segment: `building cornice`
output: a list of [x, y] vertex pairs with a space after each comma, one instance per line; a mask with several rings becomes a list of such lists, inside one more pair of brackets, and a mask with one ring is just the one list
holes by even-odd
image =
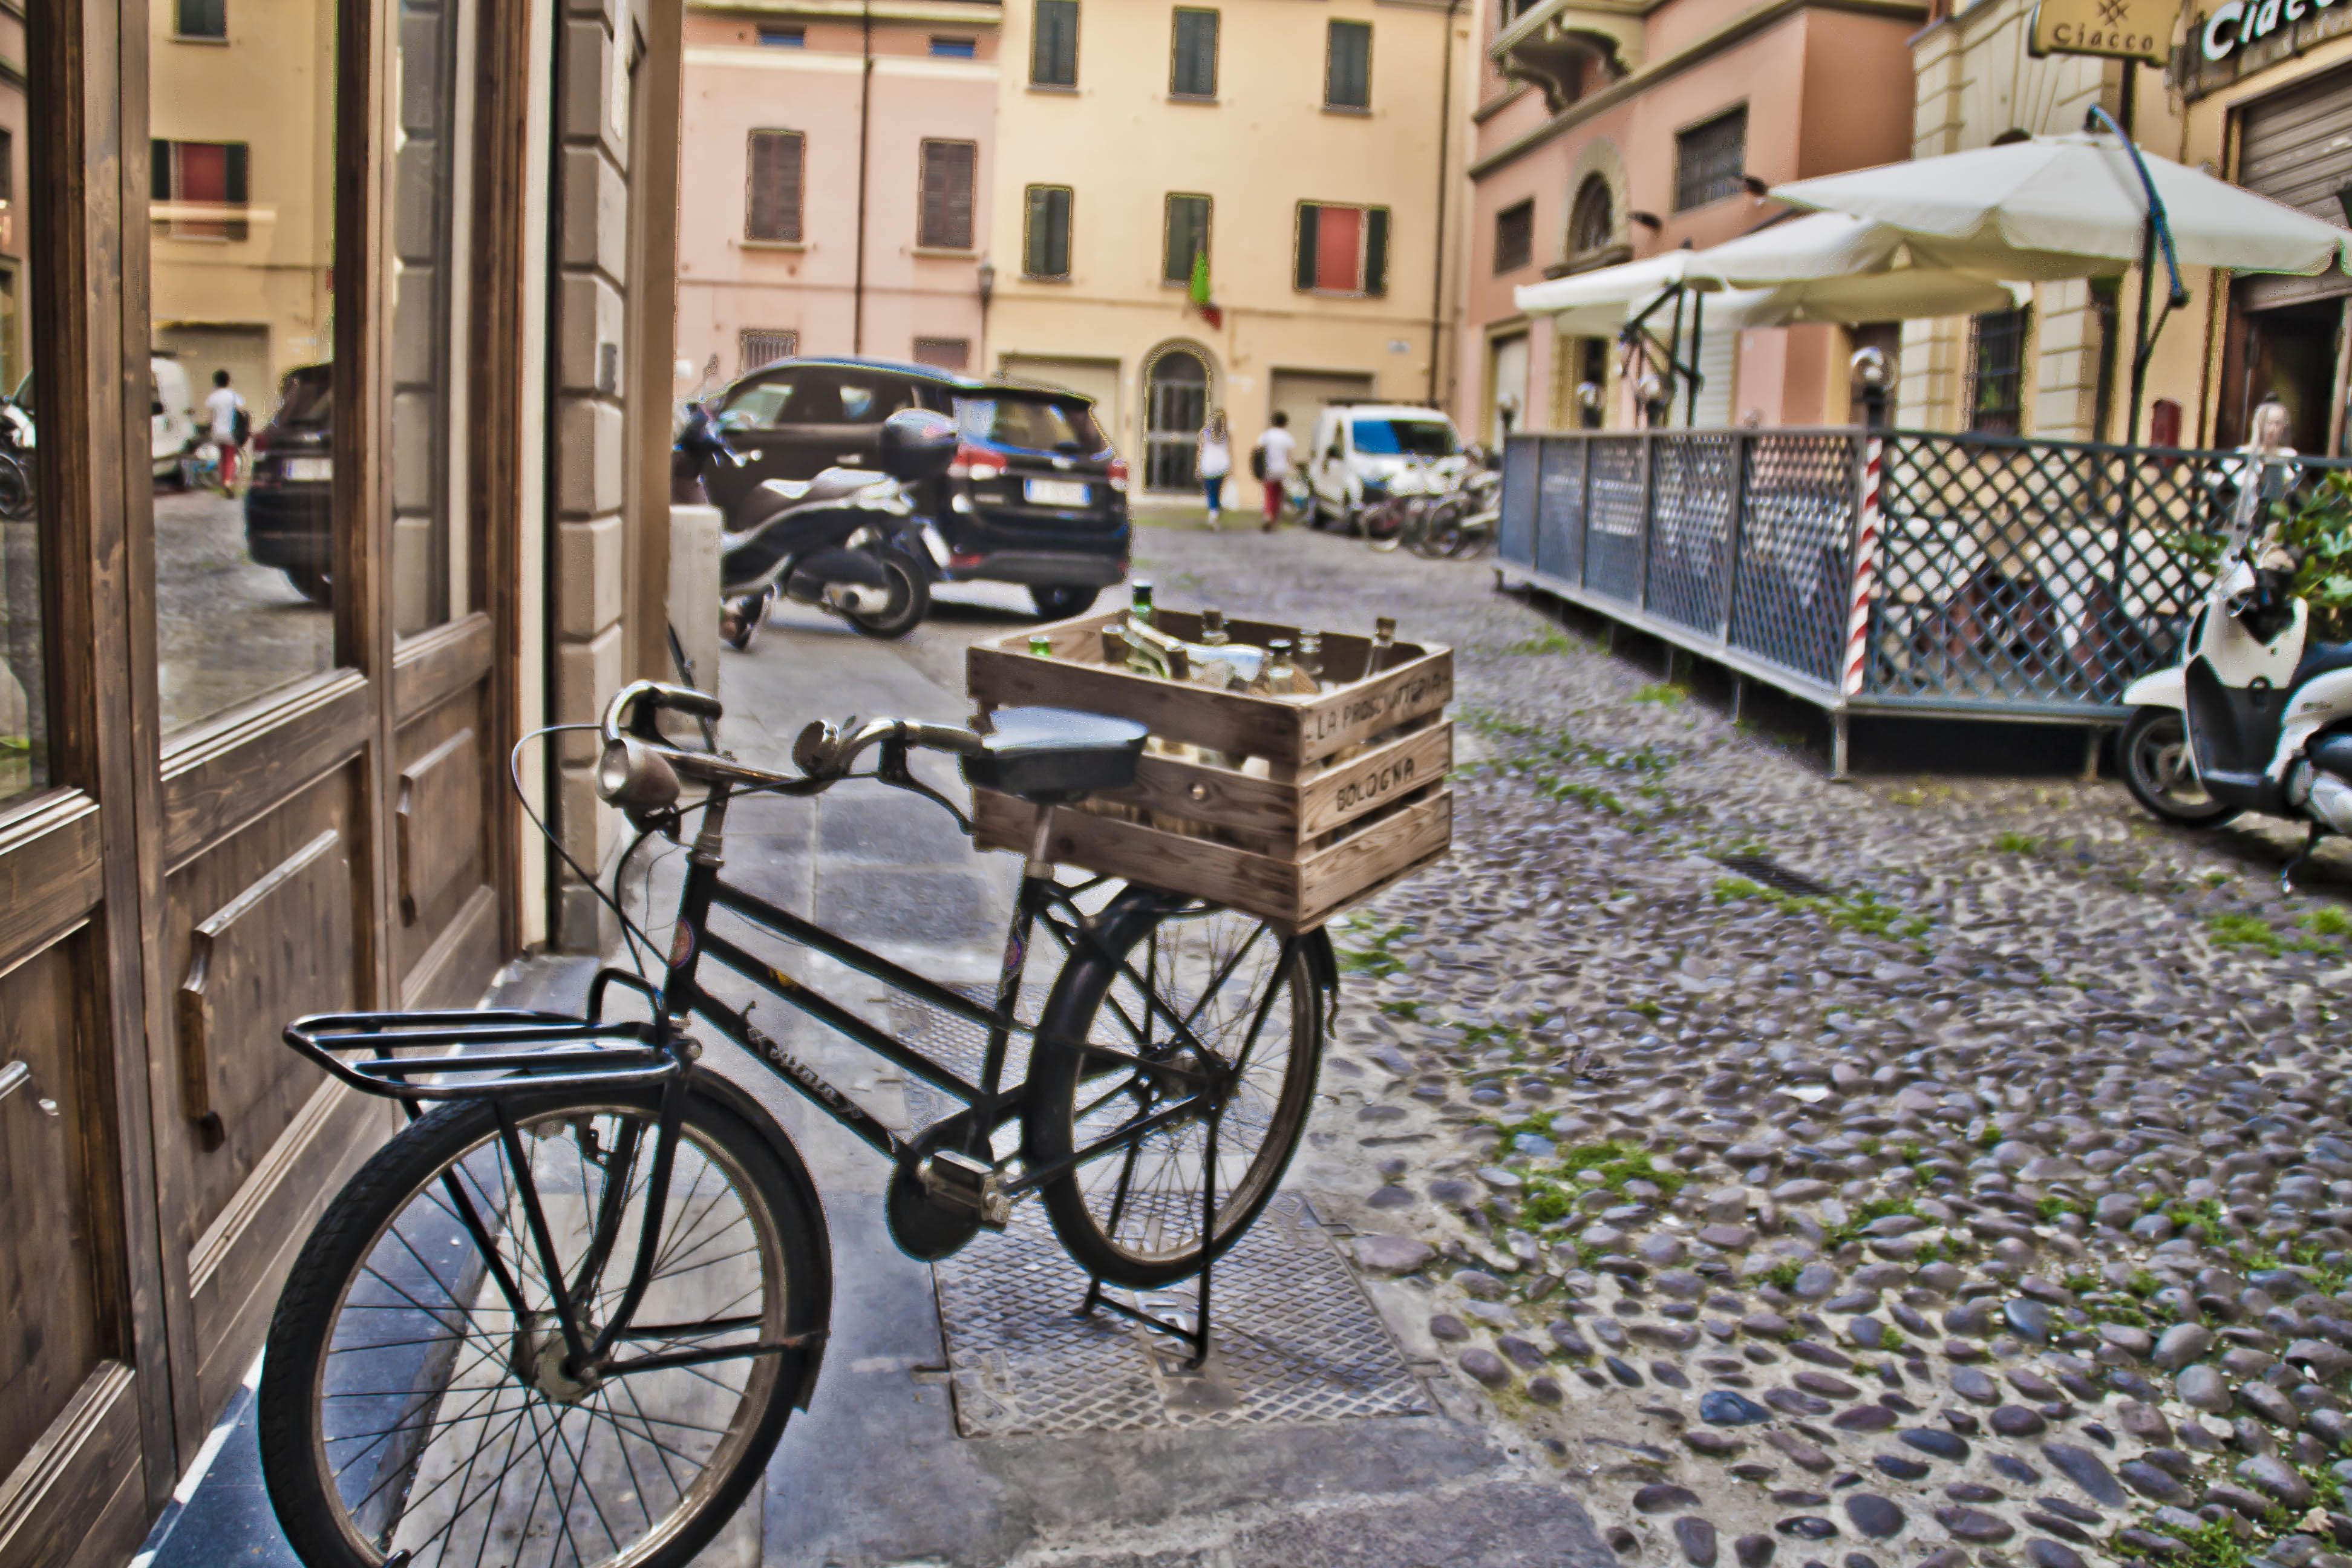
[[1770, 0], [1677, 51], [1630, 74], [1600, 91], [1586, 96], [1501, 148], [1474, 162], [1466, 172], [1474, 181], [1585, 122], [1635, 98], [1651, 88], [1696, 67], [1801, 13], [1811, 10], [1853, 14], [1914, 23], [1925, 19], [1927, 6], [1914, 0]]
[[1482, 124], [1487, 120], [1498, 114], [1532, 89], [1531, 85], [1524, 80], [1512, 81], [1508, 89], [1474, 110], [1471, 118], [1474, 124]]

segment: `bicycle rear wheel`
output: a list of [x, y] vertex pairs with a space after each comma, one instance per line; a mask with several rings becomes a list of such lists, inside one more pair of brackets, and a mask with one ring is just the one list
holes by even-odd
[[[1095, 921], [1102, 951], [1082, 946], [1071, 954], [1048, 996], [1031, 1064], [1029, 1104], [1023, 1119], [1024, 1159], [1033, 1169], [1110, 1139], [1116, 1142], [1040, 1190], [1051, 1221], [1070, 1257], [1097, 1278], [1130, 1289], [1151, 1289], [1192, 1275], [1245, 1232], [1278, 1186], [1310, 1110], [1323, 1041], [1321, 1000], [1305, 949], [1251, 917], [1131, 888]], [[1210, 1095], [1150, 1068], [1092, 1054], [1072, 1042], [1090, 1040], [1134, 1057], [1209, 1073], [1222, 1087]], [[1139, 978], [1154, 988], [1199, 1038], [1200, 1050], [1181, 1044], [1164, 1016], [1147, 1009]], [[1196, 1097], [1203, 1105], [1131, 1138], [1118, 1135]], [[1213, 1176], [1214, 1229], [1203, 1246], [1204, 1184]]]
[[[577, 1091], [511, 1101], [522, 1159], [512, 1159], [489, 1104], [453, 1102], [423, 1117], [376, 1154], [333, 1202], [296, 1263], [271, 1327], [258, 1404], [264, 1477], [290, 1544], [311, 1568], [373, 1568], [404, 1550], [415, 1568], [495, 1562], [524, 1568], [667, 1568], [691, 1560], [756, 1484], [817, 1356], [829, 1290], [820, 1224], [765, 1137], [705, 1090], [687, 1096], [650, 1285], [604, 1369], [582, 1377], [569, 1361], [526, 1194], [535, 1194], [560, 1272], [594, 1333], [615, 1311], [636, 1260], [638, 1225], [652, 1181], [660, 1090]], [[631, 1360], [717, 1352], [712, 1360], [629, 1372]], [[762, 1353], [725, 1354], [803, 1337], [803, 1346]]]

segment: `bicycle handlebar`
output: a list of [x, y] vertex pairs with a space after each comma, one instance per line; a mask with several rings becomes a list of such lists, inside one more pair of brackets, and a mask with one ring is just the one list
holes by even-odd
[[875, 745], [887, 742], [968, 755], [982, 750], [983, 739], [971, 730], [898, 719], [875, 719], [845, 736], [835, 724], [818, 720], [803, 729], [793, 754], [805, 779], [800, 780], [745, 765], [719, 753], [685, 750], [675, 745], [659, 731], [653, 715], [664, 710], [714, 722], [722, 716], [722, 704], [706, 692], [645, 679], [624, 686], [607, 703], [598, 727], [606, 752], [598, 768], [598, 793], [613, 803], [650, 812], [675, 802], [679, 777], [710, 783], [724, 781], [767, 786], [830, 783], [845, 775], [858, 755]]

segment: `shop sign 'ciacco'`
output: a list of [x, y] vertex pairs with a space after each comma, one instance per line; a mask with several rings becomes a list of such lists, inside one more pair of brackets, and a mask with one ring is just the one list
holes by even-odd
[[2250, 45], [2309, 15], [2331, 8], [2337, 0], [2227, 0], [2207, 16], [2199, 34], [2201, 52], [2206, 61], [2224, 61], [2242, 45]]
[[2033, 14], [2029, 49], [2036, 57], [2061, 54], [2090, 55], [2146, 60], [2159, 65], [2167, 61], [2177, 7], [2161, 0], [2041, 0]]

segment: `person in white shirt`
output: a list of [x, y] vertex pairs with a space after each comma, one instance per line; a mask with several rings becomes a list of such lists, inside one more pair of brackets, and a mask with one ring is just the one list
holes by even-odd
[[1223, 486], [1232, 468], [1230, 433], [1225, 411], [1217, 408], [1199, 434], [1196, 447], [1197, 470], [1202, 483], [1208, 508], [1208, 527], [1213, 531], [1220, 526]]
[[1263, 483], [1265, 520], [1262, 531], [1275, 532], [1286, 495], [1286, 480], [1297, 442], [1287, 430], [1287, 413], [1277, 409], [1273, 415], [1273, 425], [1259, 437], [1254, 454], [1253, 469]]
[[247, 408], [244, 399], [230, 385], [230, 373], [219, 368], [213, 374], [214, 388], [204, 402], [209, 416], [209, 437], [219, 450], [221, 485], [225, 493], [234, 488], [240, 448], [239, 416]]

